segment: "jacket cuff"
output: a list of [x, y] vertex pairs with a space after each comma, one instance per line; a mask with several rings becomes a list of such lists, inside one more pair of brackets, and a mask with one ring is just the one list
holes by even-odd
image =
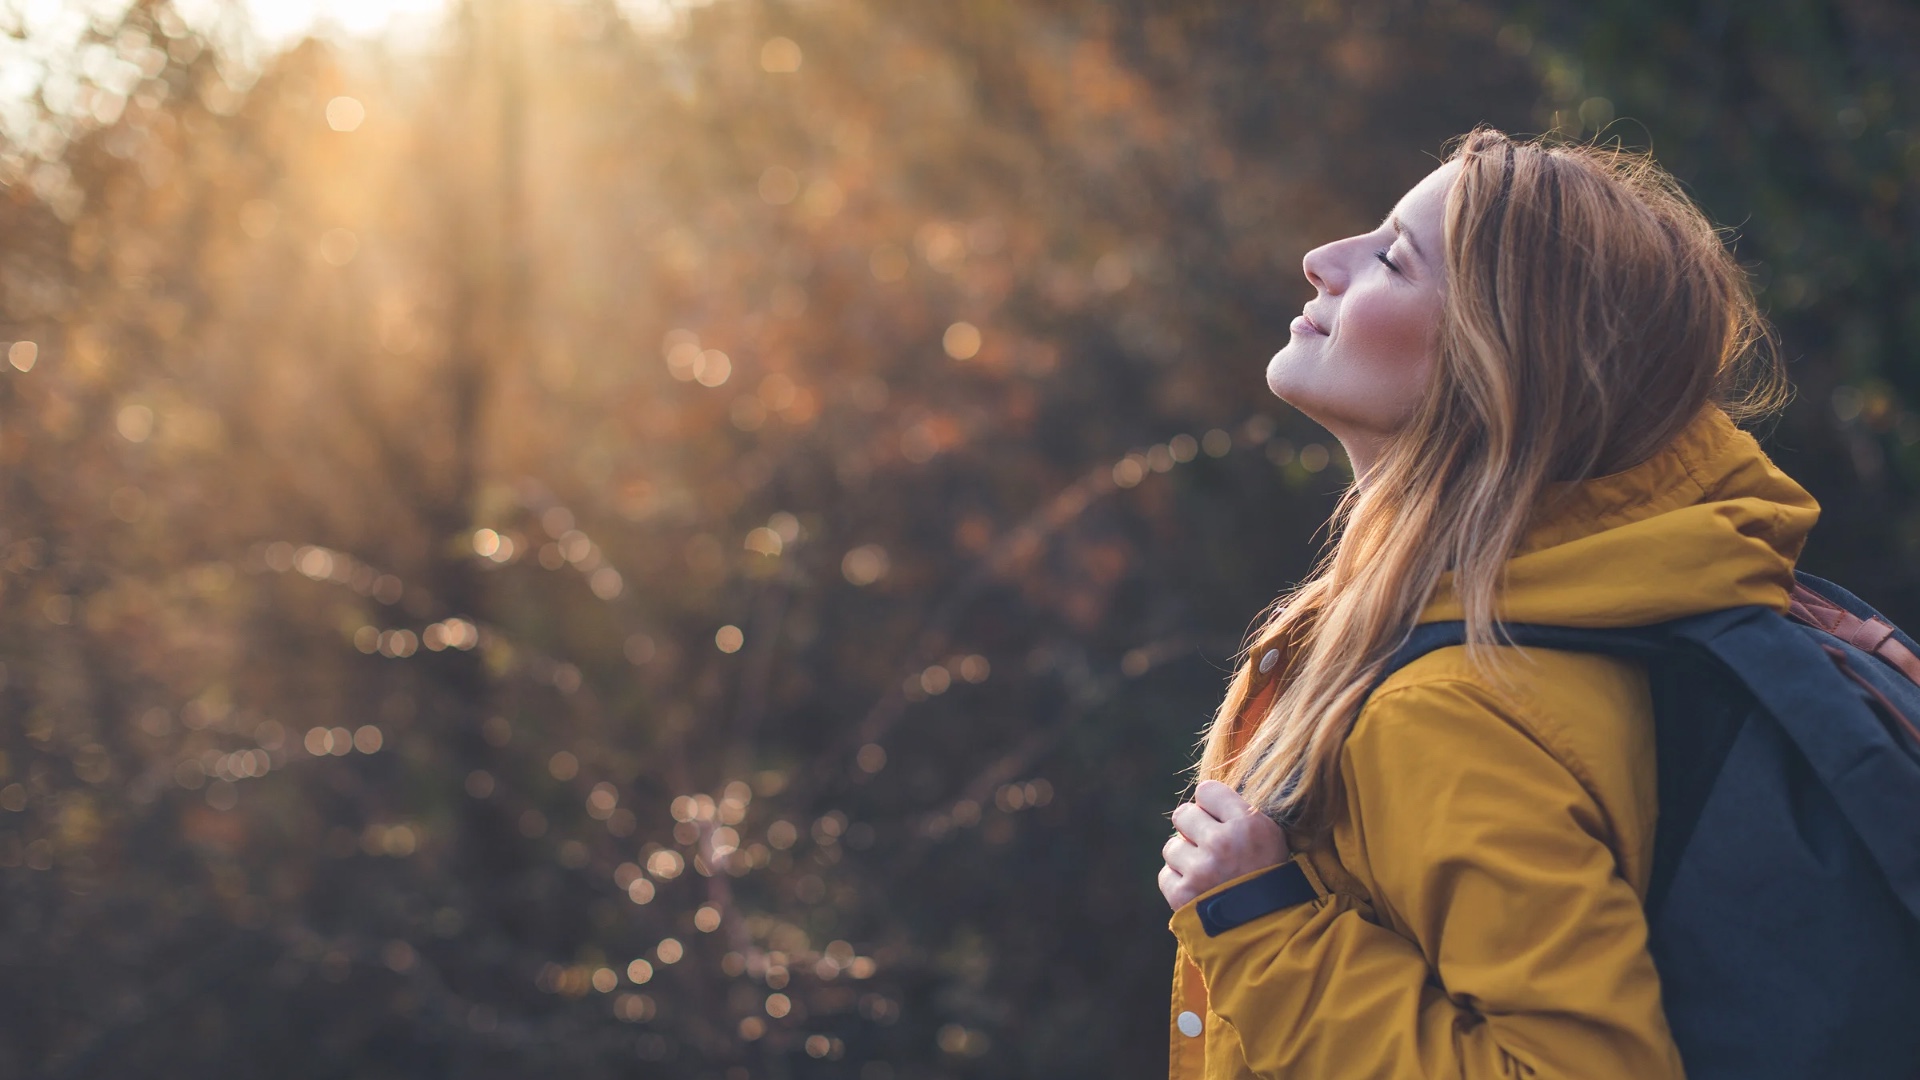
[[1306, 921], [1300, 913], [1315, 910], [1330, 893], [1303, 854], [1296, 854], [1287, 862], [1236, 877], [1191, 900], [1173, 913], [1168, 926], [1191, 955], [1205, 967], [1204, 957], [1251, 934], [1277, 929], [1274, 916], [1295, 916], [1290, 921]]

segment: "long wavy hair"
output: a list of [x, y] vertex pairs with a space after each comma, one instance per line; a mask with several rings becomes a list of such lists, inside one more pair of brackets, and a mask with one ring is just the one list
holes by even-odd
[[[1708, 406], [1746, 422], [1780, 408], [1789, 393], [1772, 337], [1725, 239], [1671, 177], [1647, 156], [1613, 147], [1515, 138], [1482, 126], [1457, 140], [1449, 157], [1463, 165], [1444, 204], [1445, 294], [1428, 386], [1413, 416], [1341, 498], [1332, 520], [1331, 542], [1309, 577], [1265, 608], [1206, 735], [1197, 774], [1234, 784], [1251, 803], [1310, 835], [1328, 824], [1341, 747], [1374, 680], [1447, 574], [1463, 606], [1471, 662], [1493, 669], [1496, 600], [1503, 569], [1533, 519], [1567, 483], [1628, 469], [1656, 453]], [[1252, 662], [1273, 647], [1282, 652], [1281, 691], [1263, 716], [1247, 716], [1251, 736], [1235, 737], [1254, 681]]]

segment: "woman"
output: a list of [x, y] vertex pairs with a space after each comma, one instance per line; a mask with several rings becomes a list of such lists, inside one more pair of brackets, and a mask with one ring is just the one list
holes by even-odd
[[[1177, 808], [1160, 878], [1180, 947], [1172, 1014], [1174, 1078], [1682, 1077], [1682, 1066], [1665, 1021], [1643, 913], [1656, 811], [1651, 705], [1644, 667], [1608, 656], [1497, 647], [1496, 620], [1594, 627], [1642, 625], [1743, 604], [1787, 609], [1793, 566], [1819, 507], [1734, 424], [1779, 407], [1784, 386], [1745, 278], [1711, 225], [1663, 172], [1642, 157], [1588, 147], [1518, 141], [1482, 128], [1407, 194], [1380, 228], [1312, 250], [1303, 267], [1316, 292], [1266, 373], [1271, 390], [1340, 438], [1358, 478], [1336, 512], [1336, 540], [1312, 577], [1270, 608], [1206, 736], [1194, 800]], [[1414, 624], [1464, 618], [1471, 643], [1425, 655], [1372, 689], [1373, 676]]]

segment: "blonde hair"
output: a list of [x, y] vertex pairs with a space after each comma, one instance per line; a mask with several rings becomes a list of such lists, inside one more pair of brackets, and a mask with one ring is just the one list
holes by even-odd
[[[1251, 803], [1310, 833], [1325, 827], [1338, 775], [1339, 751], [1383, 663], [1404, 639], [1444, 574], [1451, 573], [1467, 626], [1469, 657], [1491, 667], [1497, 592], [1504, 564], [1558, 483], [1626, 470], [1657, 452], [1706, 407], [1718, 406], [1739, 422], [1776, 410], [1786, 400], [1785, 378], [1744, 273], [1714, 227], [1671, 177], [1644, 155], [1591, 145], [1515, 139], [1486, 127], [1459, 138], [1450, 158], [1462, 164], [1445, 204], [1444, 257], [1447, 287], [1428, 386], [1414, 414], [1362, 479], [1343, 494], [1332, 520], [1332, 542], [1308, 578], [1266, 608], [1204, 739], [1199, 776], [1233, 783]], [[1244, 741], [1234, 734], [1254, 681], [1252, 662], [1273, 647], [1281, 651], [1280, 694]]]

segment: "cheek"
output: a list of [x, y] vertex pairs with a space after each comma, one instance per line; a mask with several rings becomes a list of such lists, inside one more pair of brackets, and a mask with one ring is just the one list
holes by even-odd
[[1330, 343], [1345, 362], [1373, 377], [1402, 380], [1424, 373], [1432, 344], [1432, 334], [1439, 308], [1426, 297], [1396, 296], [1382, 289], [1352, 297], [1342, 308], [1338, 337]]

